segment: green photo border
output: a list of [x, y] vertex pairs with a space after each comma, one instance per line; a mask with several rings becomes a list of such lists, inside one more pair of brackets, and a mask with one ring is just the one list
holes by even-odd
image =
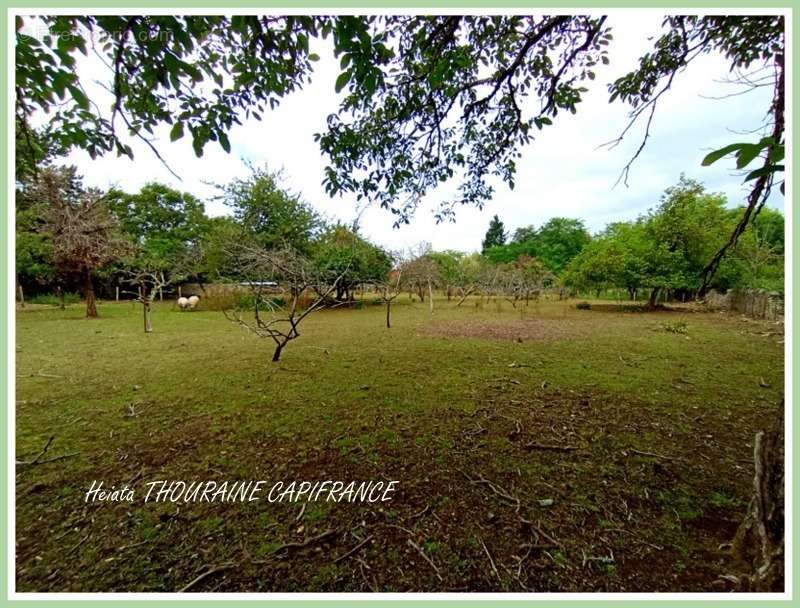
[[[225, 8], [276, 9], [370, 9], [400, 8], [423, 9], [455, 8], [496, 10], [529, 8], [534, 9], [627, 8], [707, 10], [761, 10], [773, 8], [793, 9], [797, 3], [792, 0], [767, 1], [715, 0], [696, 1], [682, 0], [644, 2], [633, 0], [473, 0], [308, 0], [301, 2], [266, 0], [162, 0], [133, 0], [129, 2], [114, 2], [99, 0], [0, 0], [3, 9], [0, 16], [3, 46], [0, 56], [8, 49], [9, 9], [37, 10], [51, 8], [92, 9], [121, 7], [125, 12], [151, 8], [174, 8], [178, 11], [193, 9], [212, 9], [224, 4]], [[737, 594], [729, 600], [661, 599], [654, 593], [651, 599], [547, 599], [505, 600], [466, 597], [456, 600], [382, 598], [368, 599], [248, 600], [242, 605], [290, 605], [302, 608], [321, 605], [341, 608], [372, 605], [395, 606], [421, 605], [438, 607], [516, 605], [611, 608], [621, 605], [636, 606], [642, 604], [655, 607], [685, 605], [713, 608], [732, 605], [753, 606], [800, 606], [796, 588], [794, 598], [786, 600], [755, 600], [746, 594]], [[170, 599], [147, 599], [146, 594], [134, 599], [128, 594], [94, 600], [10, 599], [10, 585], [14, 563], [10, 561], [8, 516], [10, 497], [6, 491], [14, 465], [9, 459], [6, 441], [0, 440], [3, 446], [0, 484], [3, 489], [0, 501], [0, 542], [2, 549], [0, 556], [0, 606], [22, 606], [33, 608], [48, 606], [140, 606], [144, 604], [169, 605], [198, 605], [208, 608], [217, 608], [239, 602], [235, 600], [200, 600], [189, 597]], [[13, 273], [9, 273], [9, 264], [14, 261], [11, 251], [13, 238], [9, 239], [9, 206], [14, 205], [11, 193], [12, 159], [2, 154], [3, 203], [1, 225], [0, 273], [3, 297], [0, 303], [3, 320], [0, 330], [3, 346], [0, 350], [3, 415], [0, 424], [3, 440], [7, 437], [12, 404], [8, 397], [8, 386], [11, 376], [9, 352], [14, 320], [8, 317], [14, 306]], [[785, 209], [790, 218], [791, 243], [787, 258], [793, 285], [797, 285], [799, 276], [796, 252], [800, 230], [794, 214], [800, 209], [793, 179], [787, 179], [790, 199], [786, 201]], [[797, 175], [799, 161], [797, 152], [798, 72], [795, 64], [791, 75], [792, 93], [789, 103], [791, 176]], [[3, 119], [0, 134], [4, 151], [8, 150], [12, 108], [8, 108], [12, 78], [4, 59], [1, 74]], [[786, 368], [786, 378], [791, 390], [790, 404], [800, 402], [798, 386], [791, 381], [795, 360], [800, 354], [795, 332], [785, 354], [793, 369]], [[797, 45], [800, 38], [800, 5], [789, 14], [794, 64], [800, 56]], [[797, 299], [787, 290], [787, 328], [792, 327], [800, 309]], [[793, 500], [791, 548], [798, 547], [798, 494], [795, 490]], [[799, 555], [793, 550], [792, 571], [786, 571], [786, 580], [800, 583]], [[787, 442], [794, 446], [800, 436], [799, 417], [795, 411], [791, 432], [787, 433]], [[793, 482], [798, 472], [798, 450], [792, 450]]]

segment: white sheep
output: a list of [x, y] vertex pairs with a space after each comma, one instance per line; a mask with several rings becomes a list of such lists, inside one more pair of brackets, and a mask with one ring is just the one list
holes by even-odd
[[190, 310], [191, 310], [195, 309], [200, 300], [199, 296], [193, 295], [188, 298], [188, 306]]
[[178, 298], [177, 303], [178, 307], [182, 310], [184, 310], [189, 307], [189, 299], [185, 297], [182, 297]]

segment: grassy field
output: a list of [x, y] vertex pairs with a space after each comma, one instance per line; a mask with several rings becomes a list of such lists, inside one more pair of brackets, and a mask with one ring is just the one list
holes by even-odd
[[[310, 316], [278, 365], [270, 362], [271, 344], [229, 323], [219, 311], [178, 312], [165, 302], [153, 312], [154, 334], [143, 334], [140, 309], [129, 303], [100, 305], [100, 319], [86, 321], [79, 303], [66, 308], [32, 307], [17, 311], [16, 447], [18, 460], [32, 460], [54, 435], [44, 460], [77, 452], [74, 456], [18, 468], [16, 479], [16, 572], [19, 591], [177, 591], [200, 576], [192, 591], [697, 591], [729, 589], [720, 577], [732, 568], [726, 549], [745, 510], [752, 478], [752, 439], [780, 407], [783, 394], [783, 326], [691, 310], [634, 312], [606, 303], [591, 310], [577, 310], [572, 302], [545, 302], [515, 309], [511, 305], [437, 302], [436, 314], [401, 295], [388, 331], [381, 306], [326, 311]], [[394, 499], [379, 506], [311, 503], [306, 507], [262, 501], [247, 504], [83, 503], [92, 480], [138, 488], [154, 479], [400, 480]], [[321, 542], [302, 543], [332, 529]]]

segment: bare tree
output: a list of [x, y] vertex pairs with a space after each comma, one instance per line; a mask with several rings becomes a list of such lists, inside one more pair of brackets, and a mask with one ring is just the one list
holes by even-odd
[[[272, 362], [279, 361], [283, 349], [291, 341], [300, 336], [299, 325], [308, 315], [325, 307], [330, 307], [331, 298], [342, 278], [343, 272], [332, 277], [322, 275], [306, 257], [288, 245], [274, 250], [253, 246], [244, 246], [234, 254], [240, 274], [246, 277], [253, 300], [253, 320], [245, 317], [244, 307], [222, 311], [227, 319], [243, 327], [259, 337], [271, 339], [275, 345]], [[264, 298], [264, 286], [276, 282], [284, 298], [280, 304], [272, 298]]]
[[420, 301], [424, 303], [426, 291], [428, 296], [431, 315], [434, 311], [433, 287], [439, 283], [439, 273], [437, 265], [432, 258], [427, 255], [431, 251], [429, 243], [422, 243], [409, 251], [408, 259], [402, 264], [404, 280], [407, 289], [416, 291]]
[[143, 310], [144, 333], [152, 333], [152, 322], [151, 317], [152, 305], [155, 298], [168, 283], [168, 281], [163, 271], [150, 271], [137, 269], [129, 271], [130, 275], [128, 282], [138, 289], [135, 291], [127, 291], [125, 292], [134, 296], [134, 300], [142, 304]]
[[395, 254], [393, 257], [397, 263], [395, 268], [389, 272], [382, 282], [380, 282], [378, 286], [381, 291], [381, 297], [386, 306], [386, 327], [391, 329], [391, 303], [401, 294], [403, 286], [403, 271], [402, 254]]
[[134, 296], [134, 300], [142, 304], [144, 329], [145, 333], [152, 333], [152, 305], [157, 295], [161, 297], [163, 290], [169, 286], [186, 279], [186, 277], [196, 275], [196, 270], [201, 260], [202, 253], [198, 247], [191, 247], [184, 252], [169, 270], [159, 268], [158, 264], [148, 263], [147, 259], [142, 256], [133, 268], [127, 270], [127, 283], [134, 287], [135, 291], [127, 290], [126, 293]]

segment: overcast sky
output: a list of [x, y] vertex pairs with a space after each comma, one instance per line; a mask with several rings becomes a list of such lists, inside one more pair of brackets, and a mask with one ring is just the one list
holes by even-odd
[[[552, 216], [582, 218], [593, 233], [601, 229], [609, 222], [634, 218], [656, 204], [664, 189], [676, 183], [681, 172], [704, 182], [709, 190], [726, 193], [731, 204], [741, 204], [745, 190], [729, 159], [710, 167], [699, 166], [705, 153], [742, 138], [734, 133], [760, 127], [770, 100], [769, 88], [723, 99], [708, 99], [734, 93], [739, 88], [722, 82], [729, 74], [729, 66], [720, 56], [703, 56], [677, 77], [671, 91], [659, 104], [648, 145], [633, 167], [628, 186], [614, 185], [622, 168], [641, 140], [641, 130], [631, 133], [621, 145], [611, 150], [597, 147], [615, 138], [626, 125], [628, 108], [621, 103], [608, 104], [607, 84], [632, 68], [660, 30], [661, 17], [651, 12], [613, 13], [608, 19], [614, 33], [608, 66], [598, 66], [597, 76], [576, 115], [562, 114], [526, 148], [518, 165], [515, 191], [500, 184], [493, 200], [481, 210], [465, 207], [457, 209], [456, 223], [435, 224], [432, 211], [454, 189], [447, 186], [429, 195], [409, 226], [393, 229], [393, 215], [377, 207], [368, 209], [360, 219], [363, 233], [386, 248], [397, 249], [428, 240], [435, 249], [478, 250], [492, 214], [498, 214], [509, 231], [528, 224], [539, 226]], [[188, 137], [171, 144], [165, 127], [156, 145], [182, 180], [174, 178], [144, 145], [132, 140], [136, 160], [109, 156], [92, 161], [84, 152], [75, 152], [65, 161], [78, 167], [88, 185], [104, 188], [114, 185], [133, 192], [149, 181], [160, 181], [204, 199], [209, 216], [227, 213], [222, 203], [207, 200], [214, 192], [204, 181], [222, 182], [248, 173], [242, 159], [285, 171], [286, 185], [331, 219], [354, 220], [356, 206], [353, 198], [330, 198], [321, 186], [325, 161], [312, 135], [324, 130], [326, 117], [339, 106], [333, 85], [340, 69], [324, 41], [314, 50], [323, 57], [316, 65], [312, 83], [303, 90], [284, 99], [279, 108], [266, 114], [261, 122], [251, 120], [229, 133], [233, 151], [228, 155], [211, 141], [200, 160], [194, 154]], [[91, 56], [80, 64], [81, 78], [110, 82], [108, 69]], [[100, 107], [111, 107], [107, 93], [97, 85], [86, 87]], [[769, 204], [782, 209], [783, 197], [774, 194]]]

